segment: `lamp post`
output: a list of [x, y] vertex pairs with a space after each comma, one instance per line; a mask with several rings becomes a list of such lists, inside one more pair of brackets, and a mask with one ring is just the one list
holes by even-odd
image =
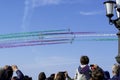
[[[116, 2], [111, 0], [107, 1], [104, 2], [104, 3], [106, 7], [106, 16], [107, 16], [109, 20], [109, 24], [111, 25], [114, 24], [114, 26], [118, 29], [118, 33], [116, 34], [118, 37], [118, 55], [115, 57], [117, 62], [120, 64], [120, 0], [116, 0]], [[115, 12], [113, 10], [115, 9], [117, 17], [116, 19], [112, 19], [113, 15], [114, 16], [113, 12]]]

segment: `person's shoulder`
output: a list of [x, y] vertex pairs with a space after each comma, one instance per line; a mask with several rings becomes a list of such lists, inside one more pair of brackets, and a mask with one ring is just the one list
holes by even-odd
[[78, 76], [78, 80], [87, 80], [86, 76], [83, 74], [79, 74]]
[[1, 67], [0, 68], [0, 73], [5, 71], [5, 69]]

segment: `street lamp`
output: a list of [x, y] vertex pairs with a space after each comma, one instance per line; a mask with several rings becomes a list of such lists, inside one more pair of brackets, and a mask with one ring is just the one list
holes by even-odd
[[[104, 2], [104, 3], [106, 7], [106, 16], [107, 16], [109, 20], [109, 24], [112, 25], [113, 23], [118, 30], [118, 33], [116, 34], [118, 37], [118, 55], [115, 57], [117, 62], [120, 64], [120, 0], [116, 0], [116, 2], [111, 0], [107, 1]], [[113, 15], [114, 16], [113, 12], [115, 12], [113, 10], [115, 9], [117, 17], [116, 19], [112, 19]]]

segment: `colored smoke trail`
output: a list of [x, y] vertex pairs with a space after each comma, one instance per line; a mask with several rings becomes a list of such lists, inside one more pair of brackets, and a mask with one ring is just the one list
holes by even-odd
[[30, 44], [26, 44], [14, 45], [6, 45], [8, 46], [4, 45], [0, 45], [0, 48], [10, 48], [17, 47], [30, 46], [45, 45], [49, 45], [56, 44], [61, 44], [70, 43], [66, 41], [62, 42], [56, 42], [46, 43], [42, 43]]
[[21, 33], [16, 33], [12, 34], [0, 35], [0, 39], [4, 39], [13, 38], [17, 38], [30, 37], [41, 36], [54, 35], [67, 35], [68, 34], [73, 36], [74, 34], [75, 37], [88, 36], [116, 36], [116, 34], [100, 34], [94, 33], [90, 32], [92, 33], [88, 32], [56, 32], [52, 31], [54, 32], [49, 32], [45, 33], [44, 31], [44, 33], [40, 32], [35, 32]]
[[117, 41], [118, 39], [116, 38], [116, 34], [108, 34], [104, 33], [88, 32], [72, 32], [68, 29], [63, 29], [61, 30], [54, 30], [42, 31], [26, 32], [20, 33], [4, 34], [0, 35], [0, 48], [3, 48], [18, 47], [26, 46], [41, 45], [53, 44], [62, 43], [60, 44], [65, 43], [72, 43], [74, 41]]
[[56, 34], [60, 34], [64, 33], [65, 34], [66, 33], [67, 35], [68, 30], [66, 29], [67, 30], [63, 29], [65, 30], [55, 30], [43, 31], [29, 32], [18, 33], [6, 34], [0, 35], [0, 39], [7, 38], [12, 38], [25, 37], [34, 36], [38, 36], [39, 34], [39, 36], [43, 35], [47, 35], [54, 34], [52, 35]]
[[34, 40], [26, 41], [22, 41], [16, 42], [16, 41], [5, 43], [0, 43], [0, 45], [4, 45], [17, 44], [24, 44], [28, 43], [26, 44], [37, 43], [43, 43], [56, 42], [69, 41], [70, 43], [71, 39], [53, 39], [51, 40]]
[[102, 39], [98, 38], [93, 38], [95, 39], [75, 39], [75, 41], [118, 41], [118, 39], [116, 38], [100, 38]]

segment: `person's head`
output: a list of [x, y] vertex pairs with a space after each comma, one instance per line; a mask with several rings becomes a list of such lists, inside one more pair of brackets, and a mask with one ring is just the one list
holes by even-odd
[[105, 80], [106, 78], [107, 80], [110, 79], [110, 73], [108, 71], [104, 71]]
[[89, 60], [88, 56], [81, 56], [80, 61], [81, 65], [84, 65], [89, 64]]
[[55, 77], [55, 80], [65, 80], [65, 76], [64, 72], [58, 72]]
[[17, 65], [13, 65], [11, 66], [14, 72], [15, 71], [18, 69]]
[[6, 65], [2, 68], [6, 70], [7, 68], [8, 70], [9, 65]]
[[6, 65], [4, 67], [0, 69], [0, 80], [10, 80], [11, 79], [13, 74], [13, 71], [11, 67], [12, 66]]
[[104, 74], [103, 70], [99, 67], [96, 68], [96, 69], [91, 72], [91, 79], [89, 80], [103, 80], [104, 78]]
[[38, 80], [45, 80], [46, 78], [46, 76], [44, 72], [40, 72], [38, 78]]
[[118, 64], [114, 64], [112, 67], [112, 71], [113, 75], [119, 75], [120, 67], [120, 65]]
[[98, 68], [99, 66], [96, 64], [91, 64], [90, 67], [91, 71], [92, 71]]
[[55, 76], [54, 72], [53, 74], [50, 75], [51, 80], [54, 80]]
[[7, 80], [12, 78], [13, 72], [12, 67], [10, 66], [6, 66], [4, 67], [5, 71], [4, 78], [5, 79]]

